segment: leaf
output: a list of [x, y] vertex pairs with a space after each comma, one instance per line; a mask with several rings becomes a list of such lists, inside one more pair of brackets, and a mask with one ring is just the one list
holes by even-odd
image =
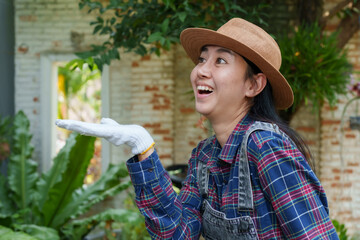
[[156, 32], [152, 34], [148, 37], [147, 42], [148, 43], [152, 43], [158, 41], [160, 41], [163, 37], [161, 32]]
[[93, 228], [101, 222], [108, 221], [112, 220], [113, 221], [121, 223], [132, 222], [138, 219], [140, 213], [137, 211], [122, 209], [108, 209], [103, 212], [87, 218], [79, 220], [75, 220], [68, 224], [64, 227], [63, 232], [65, 235], [70, 236], [74, 239], [80, 239], [86, 234]]
[[8, 179], [9, 183], [9, 187], [14, 194], [14, 198], [13, 199], [19, 209], [24, 209], [31, 205], [34, 191], [35, 184], [38, 179], [37, 167], [37, 163], [31, 159], [33, 150], [33, 146], [31, 144], [31, 140], [32, 136], [29, 132], [29, 128], [30, 124], [25, 114], [20, 110], [16, 115], [14, 119], [14, 129], [15, 129], [13, 138], [14, 140], [13, 148], [10, 156], [10, 160], [8, 166], [9, 172]]
[[179, 19], [180, 19], [181, 22], [184, 22], [187, 16], [187, 13], [185, 12], [181, 12], [177, 14]]
[[60, 240], [60, 238], [58, 232], [54, 229], [36, 225], [32, 224], [26, 224], [22, 225], [17, 225], [15, 229], [20, 230], [34, 237], [39, 240], [50, 240], [48, 239], [55, 240]]
[[104, 27], [101, 25], [97, 25], [94, 27], [93, 34], [94, 35]]
[[[70, 216], [65, 217], [61, 219], [62, 221], [53, 222], [56, 217], [69, 202], [74, 191], [82, 186], [91, 157], [92, 158], [94, 150], [94, 144], [95, 138], [87, 136], [79, 135], [76, 133], [72, 133], [67, 142], [66, 145], [70, 144], [70, 147], [65, 146], [67, 153], [63, 153], [62, 157], [57, 158], [56, 161], [63, 161], [67, 162], [66, 169], [61, 175], [61, 181], [58, 181], [49, 191], [48, 198], [43, 206], [42, 212], [44, 215], [44, 225], [58, 229]], [[57, 166], [62, 164], [55, 163], [56, 167]], [[73, 138], [75, 138], [75, 142], [74, 144]]]
[[39, 239], [21, 232], [15, 232], [8, 228], [4, 227], [0, 225], [0, 232], [1, 240], [39, 240]]
[[69, 160], [69, 156], [71, 149], [75, 146], [76, 142], [76, 135], [72, 134], [66, 141], [66, 145], [62, 148], [54, 159], [52, 167], [48, 171], [42, 175], [37, 184], [37, 190], [38, 194], [36, 202], [38, 207], [41, 212], [45, 202], [48, 201], [50, 189], [51, 189], [58, 183], [62, 180], [63, 175], [66, 170]]
[[0, 218], [2, 218], [10, 216], [14, 211], [10, 197], [11, 196], [7, 187], [7, 185], [5, 177], [0, 174]]
[[161, 29], [163, 34], [166, 34], [167, 31], [169, 26], [169, 18], [168, 18], [166, 19], [165, 19], [161, 25]]
[[108, 169], [95, 183], [88, 187], [77, 190], [72, 196], [71, 200], [54, 219], [54, 222], [62, 222], [70, 216], [74, 218], [86, 212], [90, 207], [99, 202], [110, 196], [114, 196], [123, 190], [128, 188], [132, 184], [129, 182], [121, 183], [120, 179], [128, 175], [128, 173], [125, 164], [119, 165], [110, 165]]

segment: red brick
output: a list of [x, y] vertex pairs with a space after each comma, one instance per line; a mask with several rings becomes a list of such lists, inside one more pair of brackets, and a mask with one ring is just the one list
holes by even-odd
[[146, 61], [151, 60], [151, 56], [150, 55], [146, 55], [141, 58], [142, 61]]
[[313, 127], [309, 127], [304, 126], [300, 127], [297, 127], [296, 130], [299, 131], [310, 133], [312, 133], [316, 132], [316, 129]]
[[133, 62], [132, 63], [132, 67], [139, 67], [139, 63], [135, 61]]
[[339, 120], [322, 120], [321, 123], [323, 125], [335, 125], [336, 123], [336, 125], [341, 123], [341, 121]]
[[155, 105], [154, 107], [153, 105], [153, 110], [166, 110], [170, 109], [170, 105]]
[[351, 138], [352, 139], [356, 138], [356, 135], [354, 134], [345, 134], [346, 139], [347, 138]]
[[159, 87], [155, 86], [145, 86], [145, 91], [158, 91], [159, 89]]
[[349, 162], [348, 165], [350, 167], [358, 167], [359, 165], [359, 163], [357, 162]]
[[165, 159], [166, 158], [170, 159], [173, 157], [169, 154], [160, 154], [159, 157], [161, 159]]
[[164, 136], [163, 139], [165, 141], [173, 142], [171, 141], [175, 140], [171, 137]]
[[156, 129], [152, 132], [155, 134], [170, 134], [170, 130], [168, 129]]
[[147, 123], [142, 126], [145, 128], [160, 128], [161, 127], [161, 123]]
[[184, 114], [190, 114], [195, 112], [196, 111], [192, 108], [180, 108], [180, 112]]

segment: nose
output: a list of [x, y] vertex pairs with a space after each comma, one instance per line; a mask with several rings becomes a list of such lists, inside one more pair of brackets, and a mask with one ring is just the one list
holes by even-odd
[[209, 63], [210, 62], [206, 62], [198, 64], [197, 74], [199, 78], [209, 78], [211, 75], [211, 69]]

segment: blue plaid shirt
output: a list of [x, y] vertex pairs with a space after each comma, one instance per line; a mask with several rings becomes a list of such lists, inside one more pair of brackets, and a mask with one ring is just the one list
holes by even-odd
[[247, 212], [238, 212], [236, 207], [238, 199], [236, 191], [237, 186], [231, 177], [238, 168], [230, 168], [234, 163], [238, 149], [241, 144], [243, 135], [253, 122], [249, 117], [245, 117], [235, 128], [222, 149], [215, 137], [199, 143], [193, 151], [189, 162], [188, 175], [179, 195], [174, 192], [169, 175], [164, 169], [156, 152], [144, 161], [137, 162], [137, 157], [132, 158], [126, 163], [135, 189], [137, 206], [145, 217], [146, 225], [152, 239], [198, 239], [201, 232], [201, 224], [202, 220], [200, 211], [203, 200], [199, 193], [196, 173], [199, 161], [205, 161], [210, 172], [208, 201], [214, 209], [224, 212], [227, 218], [234, 218], [243, 215], [250, 215], [253, 219], [259, 239], [339, 239], [329, 217], [327, 201], [324, 190], [316, 176], [298, 149], [287, 139], [275, 133], [267, 131], [257, 131], [250, 135], [247, 147], [255, 211]]

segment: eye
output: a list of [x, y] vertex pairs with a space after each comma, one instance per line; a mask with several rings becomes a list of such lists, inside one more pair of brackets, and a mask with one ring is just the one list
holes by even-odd
[[198, 59], [198, 63], [204, 63], [206, 61], [205, 58], [204, 58], [200, 56]]
[[217, 59], [216, 63], [219, 64], [226, 64], [227, 62], [222, 58], [217, 58]]

